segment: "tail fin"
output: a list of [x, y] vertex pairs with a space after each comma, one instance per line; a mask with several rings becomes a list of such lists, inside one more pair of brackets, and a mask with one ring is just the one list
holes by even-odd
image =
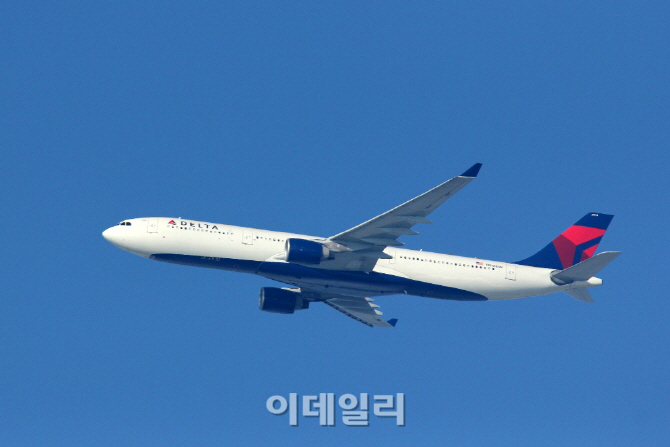
[[526, 259], [516, 262], [516, 264], [563, 270], [592, 257], [596, 249], [612, 219], [613, 215], [594, 213], [588, 213], [576, 223], [562, 233], [550, 243], [537, 253]]

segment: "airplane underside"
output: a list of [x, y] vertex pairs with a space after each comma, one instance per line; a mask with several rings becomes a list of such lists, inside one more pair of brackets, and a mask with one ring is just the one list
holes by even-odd
[[376, 272], [338, 271], [317, 269], [290, 263], [272, 262], [265, 262], [174, 254], [155, 254], [150, 257], [156, 260], [178, 264], [255, 274], [274, 280], [312, 291], [361, 297], [392, 295], [402, 294], [434, 298], [464, 301], [484, 301], [488, 300], [485, 296], [460, 289], [427, 283], [406, 278]]

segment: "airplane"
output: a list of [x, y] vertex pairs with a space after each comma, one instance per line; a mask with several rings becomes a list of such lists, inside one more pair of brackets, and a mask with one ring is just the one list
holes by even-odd
[[543, 295], [563, 291], [580, 301], [594, 302], [587, 288], [602, 285], [602, 280], [594, 276], [622, 252], [611, 251], [593, 255], [614, 216], [600, 213], [588, 213], [533, 256], [516, 262], [503, 262], [399, 248], [403, 245], [397, 238], [419, 234], [411, 228], [418, 224], [431, 224], [426, 217], [475, 178], [482, 165], [477, 163], [463, 173], [384, 213], [350, 229], [330, 237], [319, 237], [170, 217], [150, 217], [125, 220], [103, 232], [104, 238], [121, 249], [149, 259], [171, 263], [254, 274], [286, 284], [290, 287], [262, 287], [259, 296], [259, 308], [263, 311], [284, 314], [306, 309], [313, 303], [321, 302], [370, 327], [395, 327], [397, 319], [385, 320], [373, 297], [399, 294], [462, 301], [502, 300]]

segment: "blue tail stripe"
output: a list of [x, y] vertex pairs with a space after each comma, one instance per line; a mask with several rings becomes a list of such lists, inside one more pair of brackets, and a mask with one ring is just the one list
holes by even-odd
[[521, 261], [515, 262], [515, 264], [531, 266], [534, 267], [549, 268], [557, 270], [563, 270], [563, 267], [555, 247], [554, 247], [553, 243], [549, 243], [547, 246], [532, 256]]
[[575, 225], [581, 226], [601, 229], [606, 230], [614, 216], [613, 215], [598, 213], [589, 213], [579, 220]]

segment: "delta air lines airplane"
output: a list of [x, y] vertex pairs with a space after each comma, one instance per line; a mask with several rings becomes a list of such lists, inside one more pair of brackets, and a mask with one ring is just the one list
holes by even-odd
[[603, 284], [594, 275], [618, 256], [621, 252], [594, 253], [613, 216], [599, 213], [588, 213], [532, 257], [516, 262], [501, 262], [400, 248], [399, 237], [419, 234], [412, 229], [416, 224], [430, 224], [427, 216], [476, 177], [481, 167], [479, 162], [460, 175], [389, 211], [348, 230], [330, 237], [319, 237], [168, 217], [150, 217], [125, 220], [103, 232], [103, 237], [116, 246], [139, 256], [171, 263], [255, 274], [286, 284], [291, 287], [265, 287], [260, 290], [259, 307], [263, 311], [287, 314], [309, 308], [310, 304], [321, 302], [368, 326], [394, 327], [398, 319], [385, 320], [373, 297], [401, 294], [443, 299], [467, 301], [501, 300], [542, 295], [563, 291], [580, 301], [593, 302], [588, 288]]

